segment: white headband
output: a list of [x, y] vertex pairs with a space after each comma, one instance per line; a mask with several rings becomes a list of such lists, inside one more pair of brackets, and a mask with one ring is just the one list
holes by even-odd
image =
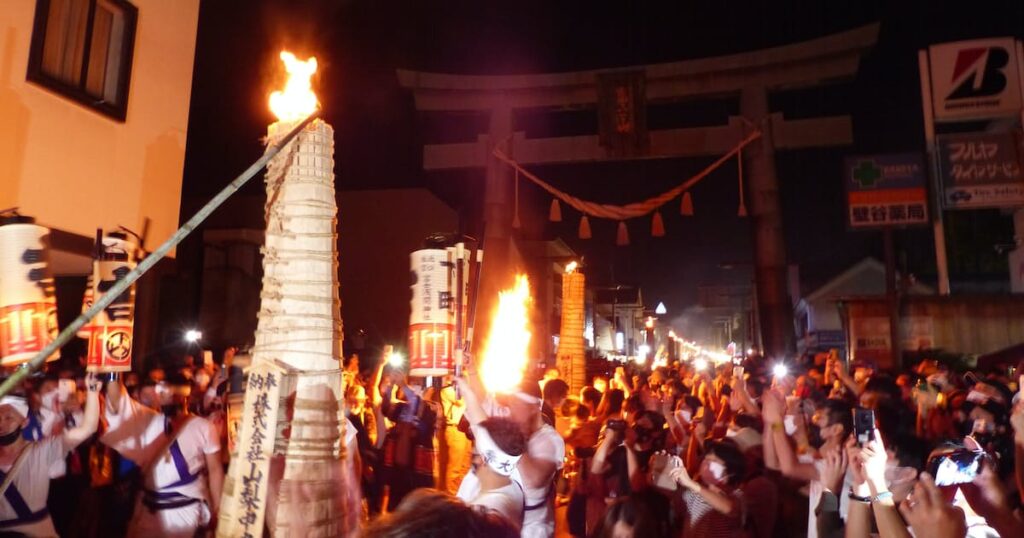
[[501, 475], [508, 477], [513, 473], [521, 456], [512, 456], [506, 453], [499, 448], [490, 436], [486, 428], [482, 426], [472, 428], [475, 439], [476, 450], [483, 460], [492, 470]]
[[16, 396], [3, 396], [0, 400], [0, 406], [9, 405], [24, 418], [28, 417], [29, 408], [24, 398]]
[[512, 394], [517, 398], [526, 403], [539, 406], [543, 403], [541, 399], [522, 391], [518, 391]]

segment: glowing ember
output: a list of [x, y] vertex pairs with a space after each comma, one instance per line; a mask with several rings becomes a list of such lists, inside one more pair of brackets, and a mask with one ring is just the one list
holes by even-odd
[[269, 100], [270, 109], [281, 122], [294, 122], [302, 120], [314, 112], [318, 106], [317, 98], [311, 87], [311, 78], [317, 69], [317, 58], [312, 57], [305, 61], [298, 60], [292, 53], [283, 50], [279, 55], [284, 64], [289, 76], [283, 91], [275, 91], [271, 93]]
[[492, 393], [506, 393], [517, 389], [528, 362], [530, 335], [528, 308], [531, 300], [528, 278], [524, 275], [517, 275], [515, 285], [512, 289], [500, 292], [498, 308], [493, 321], [489, 338], [483, 353], [480, 371], [482, 381], [487, 390]]

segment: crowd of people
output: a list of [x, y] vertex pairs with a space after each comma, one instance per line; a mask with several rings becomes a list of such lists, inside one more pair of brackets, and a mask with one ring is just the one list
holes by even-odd
[[[928, 359], [896, 372], [883, 371], [864, 361], [848, 364], [833, 353], [782, 363], [751, 356], [715, 365], [699, 358], [651, 368], [615, 363], [575, 392], [555, 369], [524, 379], [515, 392], [491, 395], [472, 369], [427, 384], [383, 360], [362, 372], [355, 356], [344, 365], [346, 408], [360, 479], [360, 497], [363, 510], [361, 536], [686, 537], [950, 537], [1024, 536], [1024, 409], [1015, 369], [967, 372]], [[69, 369], [52, 369], [0, 400], [0, 536], [197, 536], [214, 528], [228, 459], [225, 399], [233, 380], [230, 349], [223, 364], [188, 360], [139, 375], [100, 376]]]
[[[144, 378], [136, 374], [86, 374], [83, 369], [50, 367], [41, 375], [29, 378], [18, 390], [0, 400], [0, 536], [80, 537], [159, 536], [190, 538], [213, 529], [226, 466], [224, 396], [228, 386], [226, 369], [210, 362], [196, 366], [191, 357], [167, 370], [161, 367], [150, 369]], [[225, 354], [230, 364], [231, 351]]]
[[[714, 537], [996, 537], [1024, 536], [1021, 504], [1024, 479], [1024, 409], [1014, 368], [980, 372], [960, 371], [934, 360], [923, 360], [900, 371], [884, 371], [865, 361], [849, 365], [835, 354], [821, 354], [786, 363], [748, 356], [716, 365], [699, 358], [646, 370], [633, 364], [612, 367], [573, 395], [556, 370], [526, 381], [512, 394], [488, 395], [472, 373], [444, 383], [440, 392], [409, 385], [401, 370], [382, 367], [364, 382], [354, 373], [350, 392], [358, 404], [368, 393], [376, 400], [364, 414], [376, 423], [377, 441], [367, 438], [360, 446], [374, 480], [364, 481], [372, 521], [364, 530], [366, 536], [465, 536], [492, 535], [603, 537], [653, 536]], [[453, 431], [472, 441], [471, 447], [431, 440], [453, 437]], [[412, 415], [406, 405], [419, 411], [406, 434], [401, 425]], [[452, 463], [465, 456], [471, 464], [469, 469]], [[407, 457], [395, 459], [397, 447], [406, 447]], [[382, 509], [379, 493], [390, 495]], [[506, 524], [500, 533], [494, 515]]]

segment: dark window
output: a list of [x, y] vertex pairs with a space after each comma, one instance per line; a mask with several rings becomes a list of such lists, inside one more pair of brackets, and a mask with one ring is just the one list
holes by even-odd
[[113, 118], [124, 122], [126, 114], [134, 39], [137, 17], [137, 8], [125, 0], [37, 0], [27, 79], [43, 86]]

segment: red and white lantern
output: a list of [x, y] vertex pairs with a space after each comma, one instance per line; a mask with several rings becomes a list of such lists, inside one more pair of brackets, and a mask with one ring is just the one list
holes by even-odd
[[409, 333], [409, 375], [415, 377], [444, 376], [454, 367], [455, 321], [455, 290], [453, 286], [453, 269], [455, 261], [455, 249], [423, 249], [411, 253], [411, 267], [415, 280], [412, 286], [411, 311]]
[[[57, 331], [56, 301], [52, 276], [49, 265], [48, 239], [49, 229], [36, 225], [32, 217], [14, 216], [3, 219], [0, 223], [0, 366], [15, 366], [30, 360], [56, 337]], [[46, 359], [50, 361], [59, 359], [59, 351]]]
[[[87, 358], [87, 370], [91, 372], [118, 372], [131, 370], [131, 362], [134, 320], [134, 285], [124, 292], [76, 334], [88, 341]], [[83, 304], [83, 312], [91, 307], [94, 300], [99, 300], [118, 281], [135, 267], [135, 246], [121, 233], [111, 233], [104, 237], [93, 265], [93, 272], [88, 283]]]

